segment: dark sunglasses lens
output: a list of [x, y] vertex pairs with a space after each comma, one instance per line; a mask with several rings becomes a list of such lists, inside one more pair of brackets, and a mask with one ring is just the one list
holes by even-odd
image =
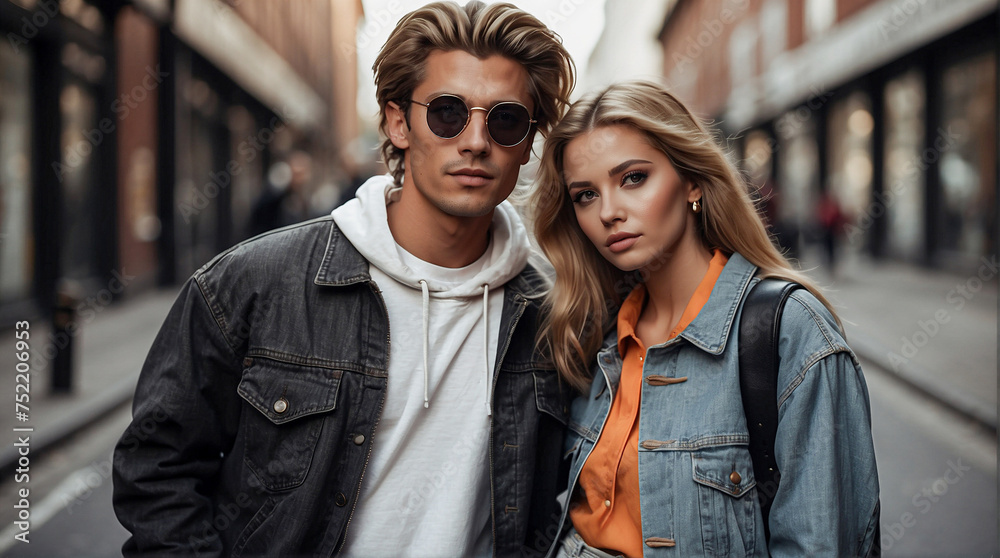
[[527, 135], [530, 125], [530, 117], [526, 108], [518, 104], [510, 103], [502, 103], [495, 106], [489, 113], [487, 127], [490, 135], [494, 141], [503, 146], [512, 146], [521, 142]]
[[457, 136], [464, 128], [468, 119], [468, 109], [465, 103], [460, 99], [448, 96], [442, 96], [431, 101], [427, 108], [427, 123], [432, 132], [439, 137], [447, 139]]

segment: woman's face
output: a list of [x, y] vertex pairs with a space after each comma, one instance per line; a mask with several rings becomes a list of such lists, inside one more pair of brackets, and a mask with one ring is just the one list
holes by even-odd
[[691, 202], [701, 198], [701, 189], [682, 180], [666, 155], [649, 143], [643, 133], [623, 124], [597, 128], [570, 141], [565, 148], [563, 173], [579, 226], [603, 257], [623, 271], [661, 267], [679, 251], [698, 248], [699, 243]]

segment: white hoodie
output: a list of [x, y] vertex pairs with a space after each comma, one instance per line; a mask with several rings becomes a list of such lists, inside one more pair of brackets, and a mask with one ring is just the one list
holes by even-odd
[[490, 517], [489, 452], [491, 393], [505, 283], [521, 272], [527, 261], [529, 245], [525, 229], [512, 206], [505, 201], [494, 212], [490, 244], [482, 258], [461, 269], [444, 268], [423, 261], [403, 250], [395, 241], [388, 227], [386, 205], [399, 197], [390, 175], [373, 177], [358, 189], [357, 197], [334, 211], [334, 220], [358, 251], [371, 263], [370, 272], [385, 301], [389, 318], [390, 343], [386, 399], [372, 445], [372, 456], [363, 479], [362, 494], [348, 531], [344, 555], [364, 557], [393, 556], [491, 555], [492, 536]]

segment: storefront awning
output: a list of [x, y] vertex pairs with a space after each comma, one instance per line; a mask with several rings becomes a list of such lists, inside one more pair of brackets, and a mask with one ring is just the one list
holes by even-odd
[[811, 98], [820, 96], [834, 88], [875, 69], [988, 14], [998, 6], [996, 0], [883, 0], [854, 15], [824, 35], [811, 40], [799, 48], [781, 55], [772, 62], [766, 72], [752, 81], [733, 88], [728, 101], [724, 118], [727, 129], [742, 129], [773, 117]]

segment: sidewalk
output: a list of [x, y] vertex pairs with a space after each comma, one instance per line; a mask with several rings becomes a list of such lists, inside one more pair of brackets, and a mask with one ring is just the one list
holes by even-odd
[[[0, 471], [11, 471], [15, 468], [18, 456], [14, 445], [16, 435], [30, 435], [30, 457], [34, 457], [131, 400], [141, 366], [156, 334], [176, 296], [176, 290], [145, 292], [121, 303], [103, 307], [94, 307], [94, 313], [79, 316], [80, 329], [74, 339], [75, 363], [72, 394], [52, 395], [50, 389], [50, 370], [45, 356], [51, 341], [50, 325], [40, 320], [31, 320], [29, 328], [31, 353], [29, 420], [25, 422], [16, 421], [14, 405], [15, 338], [13, 331], [4, 332], [0, 337], [0, 365], [9, 372], [8, 382], [10, 397], [0, 422], [10, 441], [0, 446]], [[13, 432], [11, 428], [30, 428], [34, 431], [27, 433]]]
[[822, 284], [845, 325], [850, 345], [859, 356], [876, 364], [901, 380], [958, 412], [992, 429], [997, 430], [997, 338], [998, 284], [996, 262], [991, 259], [981, 260], [978, 272], [965, 275], [924, 269], [893, 262], [874, 262], [862, 256], [847, 256], [839, 263], [837, 276], [832, 278], [809, 251], [801, 259], [804, 269], [815, 268], [808, 273]]

